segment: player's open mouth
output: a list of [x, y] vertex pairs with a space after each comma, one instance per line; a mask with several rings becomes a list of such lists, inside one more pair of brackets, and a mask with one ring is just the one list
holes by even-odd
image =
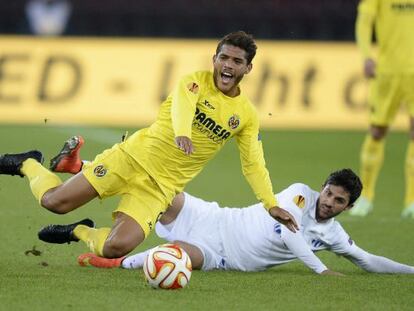
[[222, 72], [221, 75], [221, 79], [223, 83], [223, 84], [227, 84], [230, 83], [233, 78], [233, 74], [226, 72]]

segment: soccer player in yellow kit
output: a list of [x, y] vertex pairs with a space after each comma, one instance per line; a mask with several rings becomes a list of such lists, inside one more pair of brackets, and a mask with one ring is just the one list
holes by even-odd
[[[350, 213], [355, 216], [366, 216], [373, 208], [373, 202], [377, 178], [383, 162], [385, 137], [389, 126], [398, 110], [401, 104], [405, 104], [410, 117], [410, 138], [406, 154], [405, 169], [406, 184], [405, 197], [405, 207], [402, 213], [403, 217], [414, 218], [414, 34], [414, 0], [403, 1], [395, 0], [362, 0], [359, 5], [356, 26], [356, 42], [364, 58], [364, 72], [366, 77], [372, 80], [370, 87], [369, 103], [371, 111], [370, 122], [370, 131], [365, 140], [361, 152], [361, 163], [360, 174], [364, 189], [360, 199]], [[372, 32], [374, 23], [379, 55], [377, 61], [373, 58], [371, 51]]]
[[177, 193], [182, 192], [186, 184], [199, 173], [205, 165], [224, 145], [230, 138], [235, 137], [239, 147], [243, 172], [257, 197], [272, 216], [286, 225], [293, 231], [298, 228], [294, 218], [287, 212], [279, 208], [273, 193], [271, 181], [265, 163], [259, 133], [258, 117], [254, 107], [240, 89], [239, 84], [245, 74], [249, 73], [252, 68], [252, 60], [256, 52], [256, 45], [251, 36], [239, 31], [227, 35], [219, 42], [213, 60], [214, 72], [196, 72], [182, 78], [172, 93], [162, 105], [156, 122], [149, 127], [138, 131], [124, 142], [116, 145], [97, 156], [93, 162], [85, 166], [82, 171], [63, 183], [57, 176], [46, 169], [40, 163], [43, 156], [37, 151], [0, 157], [0, 173], [4, 174], [28, 176], [33, 194], [44, 208], [56, 213], [62, 214], [72, 211], [98, 196], [104, 198], [115, 195], [121, 195], [121, 200], [117, 208], [113, 213], [114, 223], [113, 227], [95, 229], [92, 220], [85, 220], [71, 225], [51, 225], [42, 230], [39, 236], [42, 240], [53, 243], [62, 243], [81, 240], [97, 255], [109, 258], [120, 257], [128, 253], [143, 241]]

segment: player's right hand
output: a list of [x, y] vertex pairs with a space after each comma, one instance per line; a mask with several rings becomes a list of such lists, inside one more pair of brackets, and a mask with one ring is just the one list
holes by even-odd
[[374, 78], [376, 74], [376, 62], [371, 58], [367, 58], [364, 63], [364, 74], [366, 78], [371, 79], [369, 78]]
[[276, 220], [284, 225], [291, 231], [295, 233], [295, 232], [299, 230], [299, 228], [295, 219], [289, 212], [283, 209], [276, 206], [269, 209], [269, 214]]
[[190, 155], [194, 152], [194, 148], [192, 142], [190, 138], [185, 136], [178, 136], [175, 138], [175, 142], [178, 148], [182, 150], [185, 154]]

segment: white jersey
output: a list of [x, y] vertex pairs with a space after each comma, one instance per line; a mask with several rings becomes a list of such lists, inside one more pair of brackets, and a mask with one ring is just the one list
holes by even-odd
[[[227, 257], [227, 268], [245, 271], [262, 270], [272, 266], [288, 262], [304, 255], [310, 256], [308, 264], [315, 272], [319, 273], [327, 269], [311, 251], [315, 251], [329, 248], [334, 244], [338, 250], [347, 251], [343, 247], [352, 246], [348, 243], [349, 237], [338, 223], [333, 218], [324, 223], [318, 223], [315, 218], [315, 209], [319, 193], [314, 191], [304, 184], [293, 184], [288, 188], [276, 195], [278, 201], [281, 207], [290, 212], [295, 218], [300, 229], [297, 234], [293, 234], [284, 226], [271, 217], [261, 204], [257, 204], [250, 207], [241, 209], [229, 208], [223, 208], [222, 216], [219, 220], [221, 237]], [[286, 235], [291, 235], [299, 241], [293, 241], [298, 247], [308, 249], [299, 249], [299, 253], [292, 251], [291, 247], [286, 246]], [[304, 245], [302, 238], [306, 243]]]
[[[317, 222], [315, 217], [317, 201], [320, 194], [303, 184], [296, 183], [276, 195], [277, 200], [282, 208], [290, 212], [295, 218], [300, 228], [299, 232], [293, 233], [270, 216], [261, 203], [244, 208], [222, 208], [215, 202], [207, 202], [186, 193], [184, 206], [169, 231], [159, 222], [156, 226], [156, 233], [169, 241], [180, 240], [197, 246], [202, 252], [204, 256], [203, 270], [219, 269], [249, 271], [260, 271], [276, 265], [286, 263], [298, 258], [316, 273], [320, 273], [327, 268], [313, 252], [327, 249], [344, 256], [366, 270], [375, 272], [395, 272], [394, 265], [383, 267], [378, 271], [377, 266], [372, 266], [372, 259], [377, 264], [379, 257], [384, 265], [382, 257], [372, 255], [357, 247], [339, 223], [332, 218], [324, 222]], [[403, 272], [413, 273], [414, 269], [410, 266], [400, 265], [407, 269]]]

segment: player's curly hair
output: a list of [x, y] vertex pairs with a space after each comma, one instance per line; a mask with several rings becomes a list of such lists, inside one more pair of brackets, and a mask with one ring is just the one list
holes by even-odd
[[238, 47], [246, 52], [246, 56], [247, 64], [250, 64], [256, 54], [257, 47], [253, 38], [253, 36], [243, 31], [237, 31], [228, 34], [221, 39], [217, 46], [216, 51], [216, 55], [218, 55], [223, 45], [230, 45]]
[[342, 186], [350, 195], [350, 200], [349, 205], [353, 204], [359, 197], [361, 193], [363, 186], [361, 181], [359, 177], [350, 169], [341, 169], [330, 174], [326, 180], [323, 186], [329, 185]]

